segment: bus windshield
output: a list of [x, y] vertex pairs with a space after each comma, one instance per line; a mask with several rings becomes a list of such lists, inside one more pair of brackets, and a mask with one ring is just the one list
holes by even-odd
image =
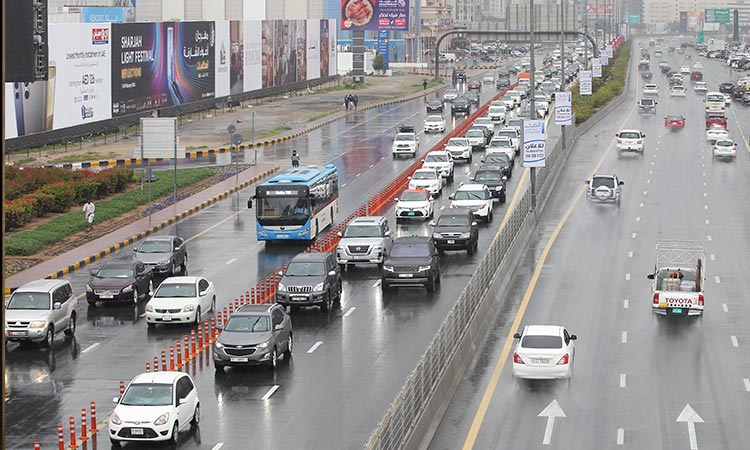
[[310, 214], [309, 200], [302, 197], [292, 196], [274, 196], [272, 197], [264, 196], [258, 198], [258, 206], [257, 219], [260, 224], [264, 226], [304, 225], [308, 221]]

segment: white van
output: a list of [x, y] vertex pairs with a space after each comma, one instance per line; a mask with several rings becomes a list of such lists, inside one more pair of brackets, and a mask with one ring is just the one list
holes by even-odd
[[706, 113], [713, 112], [725, 112], [726, 101], [723, 93], [717, 92], [708, 92], [704, 100]]

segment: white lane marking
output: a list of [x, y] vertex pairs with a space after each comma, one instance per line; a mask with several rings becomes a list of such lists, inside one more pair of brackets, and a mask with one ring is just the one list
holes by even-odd
[[343, 317], [347, 317], [351, 315], [356, 309], [356, 307], [352, 307], [347, 310], [347, 311], [343, 316]]
[[647, 179], [646, 184], [650, 184], [650, 179]]
[[220, 450], [223, 446], [224, 444], [220, 442], [221, 443], [217, 443], [211, 450]]
[[715, 281], [718, 285], [719, 283], [720, 285], [721, 281], [719, 276], [715, 276]]
[[624, 430], [623, 428], [619, 428], [617, 431], [617, 437], [616, 439], [617, 445], [621, 446], [624, 445]]
[[375, 281], [372, 286], [374, 288], [376, 288], [380, 286], [381, 282], [380, 278], [379, 280]]
[[625, 280], [628, 281], [630, 280], [631, 276], [631, 274], [630, 273], [626, 273], [625, 276]]
[[750, 378], [744, 378], [743, 380], [745, 387], [746, 391], [749, 392], [750, 392]]
[[620, 388], [625, 388], [626, 386], [626, 375], [625, 373], [621, 373], [620, 376], [620, 382], [619, 384]]
[[708, 205], [704, 205], [704, 209], [707, 210], [709, 209], [709, 206]]
[[705, 219], [705, 224], [707, 225], [711, 224], [710, 223], [709, 219]]
[[228, 265], [232, 263], [238, 259], [236, 258], [234, 258], [230, 260], [225, 263], [225, 265]]
[[727, 313], [729, 312], [728, 309], [728, 305], [726, 303], [722, 303], [722, 306], [723, 312]]
[[347, 184], [348, 183], [343, 183], [341, 186], [342, 188], [346, 186]]
[[386, 158], [384, 157], [379, 158], [382, 160], [383, 160]]
[[[652, 166], [656, 164], [652, 161], [651, 164]], [[654, 156], [655, 158], [655, 155]]]
[[625, 309], [629, 309], [629, 299], [624, 299], [623, 304], [623, 308]]
[[738, 340], [736, 336], [732, 335], [730, 337], [732, 344], [733, 347], [739, 347], [739, 345]]
[[446, 205], [442, 205], [440, 208], [441, 211], [445, 209], [446, 207]]
[[81, 351], [80, 353], [83, 354], [88, 352], [100, 345], [98, 342], [96, 343], [94, 343], [82, 350]]
[[714, 254], [710, 254], [710, 259], [713, 261], [715, 261], [715, 256]]
[[627, 343], [627, 331], [623, 331], [621, 337], [621, 342], [623, 343]]
[[146, 314], [144, 313], [140, 315], [139, 318], [141, 318], [145, 317]]
[[632, 258], [633, 257], [633, 253], [634, 252], [630, 251], [628, 253], [628, 258]]
[[704, 184], [702, 185], [707, 186], [707, 183], [705, 182], [702, 183]]
[[634, 239], [636, 238], [637, 234], [638, 233], [632, 233], [631, 237]]
[[322, 341], [318, 341], [306, 352], [309, 354], [313, 353], [316, 349], [322, 345], [323, 343]]
[[702, 168], [705, 168], [705, 164], [702, 164]]
[[702, 172], [702, 176], [706, 177], [704, 176], [706, 176], [706, 172]]
[[362, 174], [360, 173], [358, 173], [354, 176], [357, 177], [358, 177]]
[[708, 197], [706, 196], [708, 195], [705, 191], [703, 195], [704, 197]]
[[262, 400], [267, 400], [278, 390], [280, 386], [278, 385], [273, 385], [264, 395], [261, 399]]
[[649, 192], [645, 191], [643, 193], [644, 196], [648, 194], [647, 193]]
[[644, 207], [644, 203], [640, 203], [639, 207], [640, 206], [642, 209]]
[[372, 164], [368, 166], [370, 167], [368, 168], [373, 168], [374, 166], [374, 164]]
[[649, 175], [653, 174], [653, 171], [651, 170], [649, 170]]
[[639, 216], [637, 217], [636, 218], [636, 222], [640, 222], [641, 217]]
[[707, 238], [708, 241], [712, 241], [712, 236], [710, 235], [708, 235]]

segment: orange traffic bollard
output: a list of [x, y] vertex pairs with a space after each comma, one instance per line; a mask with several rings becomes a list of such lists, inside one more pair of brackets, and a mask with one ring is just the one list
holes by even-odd
[[123, 380], [120, 380], [119, 385], [119, 393], [121, 397], [124, 394], [125, 390], [125, 384]]
[[152, 372], [151, 371], [151, 367], [150, 362], [146, 362], [145, 365], [147, 374], [148, 373]]
[[235, 307], [235, 310], [239, 309], [240, 305], [238, 298], [237, 300], [236, 298], [234, 303]]
[[170, 346], [169, 349], [169, 354], [170, 352], [169, 359], [169, 363], [170, 371], [174, 371], [175, 369], [175, 351], [174, 346]]
[[225, 306], [223, 309], [223, 317], [224, 323], [221, 325], [223, 326], [225, 325], [229, 318], [229, 314], [228, 307]]
[[178, 340], [176, 340], [176, 365], [179, 370], [182, 366], [182, 357], [181, 342], [178, 338]]
[[191, 358], [194, 358], [196, 354], [196, 332], [195, 330], [191, 330]]
[[34, 449], [36, 450], [40, 450], [40, 445], [39, 441], [35, 441], [34, 444]]
[[75, 424], [75, 420], [74, 416], [69, 416], [70, 436], [70, 443], [69, 448], [72, 449], [76, 449], [77, 447], [76, 435]]
[[167, 371], [166, 352], [167, 351], [163, 350], [161, 352], [161, 371]]
[[159, 370], [158, 367], [159, 363], [158, 358], [158, 356], [154, 356], [153, 361], [153, 371], [156, 372]]
[[85, 408], [81, 408], [81, 431], [80, 440], [85, 442], [88, 438], [87, 429], [87, 412]]
[[57, 427], [58, 433], [58, 450], [65, 450], [64, 439], [64, 429], [62, 424], [58, 424], [58, 429]]
[[91, 400], [90, 404], [91, 416], [91, 430], [92, 434], [96, 433], [98, 430], [97, 431], [96, 416], [96, 409], [95, 402]]
[[234, 307], [232, 303], [230, 301], [229, 307], [229, 311], [230, 315], [234, 313]]
[[245, 294], [246, 299], [248, 303], [251, 303], [251, 300], [250, 291], [246, 291]]
[[204, 335], [204, 343], [203, 348], [207, 348], [210, 345], [211, 341], [211, 331], [209, 326], [209, 322], [206, 318], [203, 323]]
[[184, 361], [186, 365], [189, 360], [189, 337], [186, 333], [186, 335], [184, 335]]
[[211, 327], [211, 340], [214, 341], [217, 337], [216, 321], [216, 317], [217, 316], [213, 315], [210, 317]]
[[202, 324], [198, 324], [197, 335], [197, 347], [196, 345], [197, 352], [199, 352], [203, 349], [204, 337], [203, 328]]

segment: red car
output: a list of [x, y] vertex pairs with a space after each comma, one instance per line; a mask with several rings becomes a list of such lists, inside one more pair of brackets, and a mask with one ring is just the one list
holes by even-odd
[[723, 113], [716, 113], [712, 114], [710, 113], [706, 115], [705, 128], [708, 129], [714, 125], [718, 125], [726, 129], [727, 125], [727, 120]]
[[703, 80], [703, 76], [702, 72], [698, 71], [693, 71], [695, 72], [692, 72], [690, 77], [692, 81], [701, 81]]
[[478, 81], [470, 81], [467, 86], [468, 90], [472, 90], [481, 91], [481, 83]]
[[665, 126], [674, 130], [680, 129], [684, 127], [685, 123], [685, 117], [681, 115], [666, 115], [665, 118]]

